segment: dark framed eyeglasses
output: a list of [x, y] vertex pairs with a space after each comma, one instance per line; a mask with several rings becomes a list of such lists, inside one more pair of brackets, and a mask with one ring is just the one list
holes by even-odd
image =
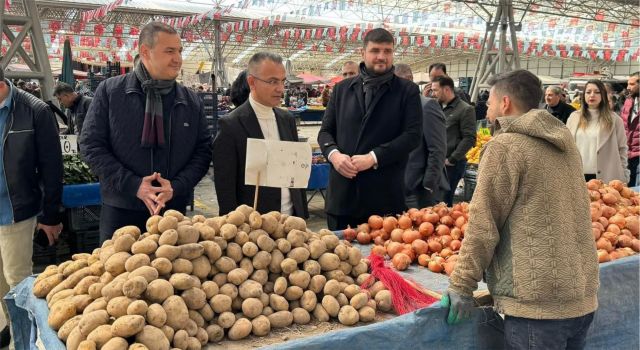
[[267, 84], [271, 86], [276, 86], [281, 85], [283, 86], [288, 84], [288, 80], [286, 79], [281, 80], [277, 79], [273, 79], [265, 80], [258, 77], [252, 74], [249, 74], [253, 77], [258, 80]]

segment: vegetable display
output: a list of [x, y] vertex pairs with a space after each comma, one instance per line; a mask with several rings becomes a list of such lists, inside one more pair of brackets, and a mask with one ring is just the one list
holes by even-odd
[[479, 131], [476, 136], [476, 142], [474, 146], [466, 154], [466, 158], [468, 163], [473, 164], [479, 164], [480, 156], [483, 148], [485, 144], [491, 140], [491, 135], [488, 129], [484, 128]]
[[67, 185], [72, 184], [83, 184], [97, 182], [98, 180], [96, 176], [92, 173], [88, 165], [84, 163], [78, 154], [73, 155], [63, 155], [63, 164], [64, 172], [63, 183]]
[[326, 229], [316, 233], [309, 231], [303, 219], [274, 212], [263, 215], [244, 205], [224, 217], [206, 218], [200, 214], [188, 219], [177, 211], [169, 210], [162, 216], [148, 218], [145, 234], [134, 226], [126, 226], [115, 231], [112, 238], [91, 253], [76, 254], [68, 261], [47, 267], [36, 279], [33, 289], [34, 296], [47, 299], [50, 310], [48, 322], [70, 350], [90, 348], [99, 349], [199, 349], [209, 342], [217, 342], [223, 339], [238, 340], [252, 335], [260, 337], [268, 335], [271, 329], [309, 323], [313, 319], [325, 322], [334, 319], [345, 325], [374, 321], [376, 310], [391, 311], [391, 294], [378, 282], [366, 291], [358, 286], [370, 278], [368, 262], [358, 250]]

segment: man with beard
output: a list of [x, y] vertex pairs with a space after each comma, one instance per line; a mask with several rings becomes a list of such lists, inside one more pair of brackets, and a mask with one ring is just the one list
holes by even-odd
[[318, 142], [324, 155], [332, 165], [330, 172], [325, 208], [329, 229], [336, 230], [366, 222], [370, 215], [400, 214], [406, 208], [404, 194], [404, 177], [408, 155], [418, 144], [421, 134], [422, 110], [418, 87], [412, 82], [395, 76], [393, 64], [394, 38], [387, 30], [380, 28], [369, 31], [364, 39], [363, 61], [360, 65], [360, 75], [344, 80], [336, 85], [326, 110], [318, 137]]
[[628, 152], [628, 168], [630, 171], [630, 177], [629, 186], [636, 186], [638, 169], [640, 156], [640, 136], [638, 112], [640, 103], [639, 94], [639, 82], [640, 72], [636, 72], [631, 75], [628, 80], [627, 90], [629, 91], [629, 94], [620, 113], [623, 120], [627, 138]]
[[180, 36], [172, 27], [159, 22], [150, 22], [140, 31], [140, 60], [133, 72], [108, 79], [99, 85], [86, 117], [80, 138], [81, 154], [93, 171], [99, 177], [101, 185], [102, 205], [100, 223], [100, 238], [102, 243], [111, 237], [115, 229], [128, 225], [135, 225], [145, 233], [145, 224], [150, 215], [158, 214], [164, 209], [173, 209], [184, 213], [193, 188], [207, 172], [211, 159], [211, 140], [201, 101], [195, 93], [175, 81], [181, 70], [182, 62], [182, 48]]

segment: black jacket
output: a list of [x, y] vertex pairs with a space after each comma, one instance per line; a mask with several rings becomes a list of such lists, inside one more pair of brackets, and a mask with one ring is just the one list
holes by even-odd
[[405, 170], [409, 153], [418, 145], [421, 133], [422, 109], [418, 87], [412, 82], [394, 76], [387, 84], [383, 84], [376, 93], [373, 100], [370, 115], [365, 116], [364, 98], [361, 75], [341, 81], [335, 87], [325, 112], [318, 138], [318, 142], [325, 157], [334, 149], [348, 155], [362, 155], [374, 151], [378, 164], [377, 169], [372, 168], [357, 174], [354, 179], [348, 179], [342, 176], [332, 167], [330, 171], [325, 208], [328, 214], [358, 218], [373, 215], [398, 214], [406, 209], [404, 178]]
[[79, 94], [76, 100], [75, 100], [73, 105], [69, 109], [71, 112], [71, 120], [73, 124], [74, 128], [73, 133], [80, 135], [82, 131], [83, 124], [87, 113], [89, 109], [92, 99], [91, 97], [80, 95]]
[[[215, 139], [213, 151], [214, 167], [214, 180], [219, 207], [220, 215], [226, 214], [242, 204], [253, 206], [255, 190], [255, 185], [245, 186], [245, 175], [247, 138], [265, 139], [253, 109], [248, 100], [226, 116], [219, 119], [218, 124], [218, 132]], [[274, 110], [279, 133], [281, 141], [299, 141], [294, 118], [286, 111], [276, 108]], [[259, 196], [257, 210], [261, 213], [281, 210], [281, 188], [261, 187], [259, 191]], [[290, 189], [290, 194], [293, 205], [293, 214], [299, 217], [308, 218], [308, 212], [305, 189]]]
[[100, 178], [102, 199], [105, 204], [124, 209], [147, 211], [145, 205], [136, 196], [143, 177], [158, 171], [165, 179], [169, 179], [174, 192], [169, 207], [180, 208], [185, 206], [192, 190], [207, 172], [211, 159], [211, 137], [208, 130], [202, 103], [195, 93], [176, 83], [175, 98], [168, 122], [164, 124], [166, 137], [165, 146], [153, 149], [140, 147], [144, 119], [145, 97], [139, 82], [133, 73], [107, 79], [99, 85], [85, 119], [82, 133], [79, 139], [81, 154], [92, 170]]
[[61, 222], [63, 172], [62, 153], [58, 133], [58, 126], [55, 118], [50, 108], [42, 101], [31, 94], [14, 87], [12, 97], [12, 103], [7, 122], [8, 124], [2, 137], [4, 148], [3, 160], [7, 183], [15, 222], [19, 222], [42, 213], [39, 222], [48, 225], [55, 225]]
[[556, 106], [552, 107], [545, 105], [545, 109], [552, 115], [557, 118], [565, 124], [566, 124], [569, 117], [575, 110], [574, 107], [560, 100]]
[[475, 109], [457, 96], [443, 110], [445, 116], [446, 126], [447, 148], [446, 156], [451, 164], [466, 160], [466, 153], [475, 145], [476, 139], [476, 126]]
[[437, 101], [431, 98], [422, 97], [422, 107], [423, 111], [422, 128], [422, 135], [421, 140], [417, 148], [410, 152], [405, 175], [405, 185], [408, 194], [418, 189], [428, 188], [433, 192], [437, 193], [441, 185], [441, 180], [447, 181], [444, 175], [445, 169], [444, 163], [447, 143], [446, 138], [445, 118], [441, 108]]

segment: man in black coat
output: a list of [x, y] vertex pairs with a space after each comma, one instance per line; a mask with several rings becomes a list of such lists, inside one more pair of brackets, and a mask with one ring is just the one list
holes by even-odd
[[[294, 118], [290, 113], [279, 108], [286, 81], [286, 72], [280, 56], [272, 53], [261, 52], [253, 55], [248, 64], [247, 77], [250, 92], [248, 100], [229, 114], [218, 121], [218, 133], [215, 138], [213, 155], [214, 161], [214, 182], [221, 216], [244, 204], [253, 206], [255, 190], [255, 185], [245, 185], [247, 138], [288, 141], [299, 141]], [[305, 190], [284, 188], [260, 187], [257, 208], [260, 213], [275, 211], [304, 218], [308, 218], [308, 213]]]
[[574, 107], [568, 104], [563, 101], [564, 99], [562, 95], [563, 92], [561, 88], [557, 86], [549, 86], [545, 91], [545, 103], [546, 101], [545, 109], [554, 116], [566, 124], [569, 116], [575, 111]]
[[418, 88], [414, 83], [395, 76], [393, 66], [394, 38], [387, 30], [379, 28], [370, 31], [364, 38], [363, 62], [358, 76], [344, 80], [336, 85], [326, 110], [318, 137], [318, 142], [324, 155], [332, 165], [329, 178], [325, 208], [329, 229], [335, 230], [365, 222], [371, 214], [385, 215], [398, 214], [406, 209], [404, 178], [408, 155], [418, 144], [421, 133], [422, 108]]
[[133, 72], [108, 79], [99, 85], [86, 117], [80, 139], [80, 154], [101, 181], [102, 204], [100, 223], [101, 242], [110, 238], [115, 229], [127, 225], [135, 225], [145, 232], [145, 224], [150, 215], [157, 214], [164, 209], [174, 209], [184, 213], [193, 189], [207, 172], [211, 161], [211, 138], [201, 101], [196, 93], [181, 85], [176, 84], [175, 79], [181, 71], [182, 59], [181, 55], [182, 47], [180, 37], [173, 28], [159, 22], [151, 22], [142, 29], [139, 38], [141, 60], [135, 67]]
[[[406, 198], [406, 205], [410, 208], [422, 208], [436, 204], [440, 194], [440, 190], [448, 191], [449, 187], [444, 164], [447, 144], [446, 137], [445, 117], [438, 102], [433, 98], [421, 96], [423, 113], [422, 118], [422, 132], [420, 142], [417, 148], [410, 153], [405, 174]], [[413, 81], [413, 75], [410, 67], [405, 64], [397, 64], [395, 68], [395, 73], [398, 77]]]
[[69, 109], [71, 113], [68, 133], [73, 134], [80, 135], [83, 125], [85, 117], [89, 109], [92, 99], [91, 97], [80, 95], [76, 92], [73, 89], [70, 85], [63, 82], [59, 82], [54, 89], [54, 96], [60, 101], [61, 105]]

